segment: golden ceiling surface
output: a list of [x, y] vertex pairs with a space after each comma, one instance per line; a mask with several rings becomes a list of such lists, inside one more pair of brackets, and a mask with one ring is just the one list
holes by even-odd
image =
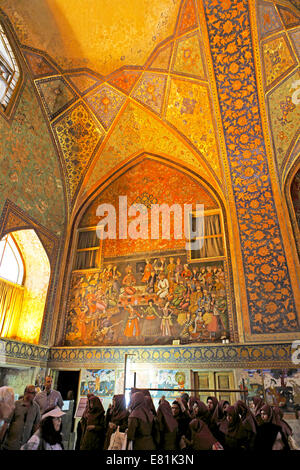
[[1, 0], [0, 6], [7, 14], [12, 22], [22, 44], [45, 51], [63, 68], [69, 68], [87, 67], [102, 75], [106, 75], [126, 64], [142, 66], [155, 47], [173, 33], [181, 0], [175, 0], [38, 0]]

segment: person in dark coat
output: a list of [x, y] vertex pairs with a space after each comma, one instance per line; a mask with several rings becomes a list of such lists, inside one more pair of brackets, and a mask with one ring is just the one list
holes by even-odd
[[120, 432], [125, 432], [128, 426], [128, 419], [129, 413], [126, 407], [126, 402], [124, 393], [118, 395], [114, 395], [112, 401], [112, 407], [108, 411], [106, 417], [106, 434], [104, 446], [104, 450], [107, 450], [109, 446], [112, 433], [116, 431], [118, 426]]
[[131, 397], [131, 401], [129, 406], [131, 411], [128, 420], [128, 429], [127, 434], [128, 444], [128, 448], [132, 441], [132, 450], [154, 450], [156, 449], [153, 437], [153, 425], [154, 417], [152, 412], [148, 408], [145, 401], [145, 396], [143, 392], [135, 392]]
[[290, 450], [287, 439], [281, 427], [275, 423], [276, 419], [274, 416], [271, 406], [267, 405], [262, 405], [261, 412], [262, 424], [258, 427], [256, 437], [254, 451], [263, 451], [274, 450], [275, 442], [280, 442], [280, 449], [277, 446], [276, 450]]
[[222, 446], [213, 435], [206, 424], [200, 418], [196, 418], [191, 421], [189, 425], [191, 433], [191, 437], [190, 448], [195, 451], [204, 450], [223, 450]]
[[93, 393], [89, 393], [88, 395], [87, 393], [87, 400], [85, 409], [81, 418], [79, 422], [78, 423], [76, 431], [76, 437], [75, 450], [80, 450], [80, 444], [82, 436], [84, 423], [87, 418], [87, 416], [89, 408], [89, 398], [95, 395], [91, 394]]
[[197, 397], [193, 396], [192, 395], [189, 399], [188, 404], [188, 412], [191, 419], [193, 419], [195, 418], [194, 409], [194, 404], [196, 403], [197, 399]]
[[196, 399], [194, 405], [194, 412], [195, 418], [198, 418], [202, 420], [205, 424], [209, 425], [210, 421], [210, 417], [208, 409], [205, 403], [200, 400], [201, 399]]
[[254, 397], [253, 396], [252, 402], [253, 400], [254, 408], [254, 414], [257, 424], [259, 425], [263, 424], [263, 421], [261, 415], [261, 409], [264, 404], [265, 404], [263, 399], [258, 396]]
[[214, 435], [218, 432], [218, 429], [217, 424], [214, 418], [215, 411], [218, 405], [218, 402], [217, 398], [213, 396], [209, 396], [207, 399], [207, 405], [209, 417], [210, 420], [208, 424], [209, 428]]
[[248, 443], [248, 433], [244, 426], [238, 413], [234, 406], [229, 406], [226, 411], [227, 415], [228, 426], [225, 434], [224, 445], [224, 450], [249, 450]]
[[187, 414], [187, 409], [186, 411], [184, 407], [180, 400], [181, 399], [177, 399], [172, 402], [172, 408], [171, 406], [173, 416], [177, 422], [178, 426], [177, 431], [177, 436], [176, 445], [177, 449], [182, 449], [185, 445], [185, 436], [189, 439], [190, 435], [189, 426], [190, 418]]
[[177, 450], [176, 444], [177, 442], [177, 438], [178, 422], [174, 417], [172, 413], [172, 409], [168, 401], [163, 401], [159, 406], [157, 412], [157, 416], [160, 434], [160, 440], [158, 448], [162, 450]]
[[257, 430], [258, 425], [252, 413], [248, 407], [242, 400], [238, 400], [234, 405], [234, 407], [238, 413], [241, 419], [243, 425], [248, 434], [248, 448], [249, 450], [253, 450], [255, 442]]
[[95, 396], [91, 396], [88, 400], [88, 406], [87, 413], [83, 416], [81, 425], [82, 429], [82, 436], [80, 442], [80, 450], [102, 450], [103, 448], [105, 436], [105, 411], [99, 398]]
[[228, 422], [226, 418], [226, 408], [231, 405], [230, 404], [227, 400], [220, 400], [218, 403], [210, 420], [211, 425], [213, 424], [214, 431], [214, 435], [221, 444], [224, 445], [224, 438], [226, 431], [228, 427]]

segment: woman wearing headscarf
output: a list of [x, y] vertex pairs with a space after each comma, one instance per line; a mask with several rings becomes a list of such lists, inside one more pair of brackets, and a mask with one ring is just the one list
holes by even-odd
[[213, 435], [206, 424], [199, 418], [195, 418], [190, 422], [189, 426], [191, 433], [191, 440], [189, 444], [191, 449], [196, 451], [201, 450], [223, 450], [223, 447]]
[[198, 418], [202, 420], [205, 424], [209, 425], [210, 421], [210, 417], [208, 409], [204, 402], [197, 398], [195, 401], [194, 406], [194, 412], [195, 418]]
[[80, 450], [80, 444], [83, 432], [83, 428], [85, 421], [87, 417], [89, 406], [89, 398], [95, 395], [91, 394], [93, 393], [89, 393], [88, 395], [87, 393], [87, 399], [85, 408], [81, 418], [79, 422], [78, 423], [76, 431], [76, 437], [75, 450]]
[[224, 440], [224, 446], [225, 450], [248, 450], [249, 448], [248, 437], [248, 433], [244, 426], [238, 413], [234, 406], [229, 406], [226, 411], [228, 424], [227, 431], [226, 429]]
[[132, 395], [130, 405], [131, 412], [128, 419], [128, 430], [127, 432], [128, 446], [131, 441], [132, 443], [132, 450], [155, 450], [155, 446], [152, 433], [153, 433], [153, 424], [154, 418], [153, 414], [146, 405], [144, 392], [137, 392]]
[[218, 403], [210, 420], [211, 425], [213, 425], [214, 431], [214, 435], [218, 440], [220, 443], [224, 444], [224, 436], [228, 427], [228, 422], [226, 418], [226, 408], [231, 405], [230, 404], [227, 400], [220, 400]]
[[66, 414], [58, 407], [58, 406], [43, 415], [38, 429], [31, 437], [21, 448], [21, 450], [64, 450], [62, 442], [62, 416]]
[[217, 434], [218, 430], [218, 427], [216, 422], [214, 418], [215, 413], [218, 405], [218, 401], [216, 397], [212, 396], [209, 396], [207, 399], [207, 405], [209, 418], [209, 422], [208, 425], [210, 430], [214, 435]]
[[176, 443], [177, 449], [181, 449], [185, 447], [185, 437], [189, 437], [189, 427], [190, 417], [186, 415], [188, 414], [184, 407], [180, 399], [173, 400], [171, 409], [173, 416], [177, 422], [178, 426], [177, 431], [177, 439]]
[[188, 412], [191, 419], [193, 419], [195, 418], [194, 409], [194, 404], [196, 403], [197, 399], [197, 397], [193, 396], [192, 395], [189, 399], [188, 404]]
[[238, 413], [241, 419], [243, 425], [248, 434], [248, 449], [253, 450], [256, 437], [257, 429], [258, 426], [256, 421], [253, 415], [248, 407], [242, 400], [238, 400], [234, 405], [234, 407]]
[[126, 402], [124, 393], [118, 395], [114, 395], [112, 401], [112, 407], [108, 411], [106, 417], [106, 434], [104, 446], [104, 450], [107, 450], [109, 446], [112, 433], [116, 431], [118, 426], [120, 432], [125, 432], [128, 426], [128, 419], [129, 413], [126, 407]]
[[99, 398], [95, 396], [91, 396], [88, 400], [88, 408], [85, 414], [82, 419], [82, 435], [80, 443], [80, 450], [102, 450], [103, 448], [105, 436], [105, 412], [101, 402]]
[[177, 450], [177, 445], [176, 447], [177, 439], [178, 422], [174, 417], [172, 413], [172, 409], [168, 401], [164, 401], [159, 404], [157, 412], [157, 416], [160, 435], [159, 449], [164, 450]]
[[272, 450], [288, 450], [289, 448], [288, 441], [283, 432], [281, 426], [276, 424], [276, 419], [273, 412], [271, 406], [267, 405], [262, 405], [261, 412], [262, 424], [258, 427], [257, 432], [255, 444], [255, 450], [261, 450], [265, 451]]
[[259, 425], [263, 424], [263, 421], [261, 415], [261, 409], [264, 405], [265, 404], [263, 399], [258, 396], [254, 397], [253, 396], [252, 402], [253, 400], [254, 408], [254, 413], [253, 411], [257, 424]]

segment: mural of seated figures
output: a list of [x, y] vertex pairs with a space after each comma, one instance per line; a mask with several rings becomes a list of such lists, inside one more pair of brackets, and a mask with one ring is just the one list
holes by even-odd
[[[80, 223], [77, 241], [77, 248], [68, 299], [68, 309], [65, 333], [65, 346], [134, 345], [157, 345], [172, 344], [174, 340], [180, 340], [180, 344], [218, 342], [230, 336], [228, 312], [227, 261], [224, 251], [215, 251], [213, 247], [221, 246], [223, 250], [223, 234], [218, 220], [216, 234], [212, 234], [213, 219], [209, 218], [210, 233], [207, 228], [203, 256], [199, 250], [196, 257], [186, 250], [186, 240], [141, 239], [137, 240], [105, 240], [101, 243], [95, 236], [96, 223], [100, 221], [95, 216], [98, 205], [103, 202], [116, 205], [117, 194], [126, 194], [129, 206], [139, 198], [145, 201], [145, 194], [152, 194], [152, 199], [159, 204], [171, 202], [181, 204], [189, 202], [204, 203], [204, 209], [216, 213], [218, 207], [211, 194], [189, 177], [174, 169], [164, 172], [162, 164], [147, 160], [132, 168], [114, 182], [94, 200], [87, 210]], [[166, 178], [174, 183], [173, 191], [166, 192]]]

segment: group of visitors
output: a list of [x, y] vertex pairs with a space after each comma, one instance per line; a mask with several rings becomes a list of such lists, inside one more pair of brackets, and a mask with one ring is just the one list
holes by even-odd
[[63, 402], [60, 392], [52, 389], [52, 377], [45, 377], [45, 389], [37, 393], [35, 385], [26, 385], [23, 396], [14, 402], [14, 392], [12, 388], [4, 386], [0, 388], [0, 440], [1, 450], [63, 450], [61, 428], [62, 430], [62, 417], [65, 413], [61, 409], [63, 406]]
[[[245, 450], [255, 451], [264, 450], [282, 450], [297, 449], [291, 427], [283, 418], [283, 412], [279, 407], [266, 405], [261, 397], [253, 397], [252, 408], [239, 399], [232, 407], [226, 399], [218, 401], [216, 397], [210, 395], [205, 403], [198, 398], [184, 393], [170, 404], [163, 395], [156, 410], [148, 390], [132, 389], [128, 408], [126, 405], [125, 394], [115, 395], [106, 413], [99, 398], [92, 394], [88, 394], [86, 407], [77, 427], [76, 450], [162, 450]], [[52, 388], [52, 377], [45, 377], [45, 390], [37, 393], [34, 385], [26, 385], [23, 396], [15, 402], [13, 389], [6, 387], [0, 387], [0, 441], [2, 450], [63, 450], [62, 437], [62, 417], [65, 413], [61, 409], [63, 405], [61, 394]], [[112, 446], [116, 435], [121, 436], [121, 447]]]
[[281, 408], [268, 406], [259, 396], [253, 399], [253, 412], [241, 399], [232, 406], [225, 400], [218, 401], [216, 397], [208, 397], [206, 404], [197, 398], [184, 393], [170, 404], [163, 396], [156, 410], [148, 390], [139, 390], [131, 394], [130, 402], [127, 409], [124, 395], [114, 395], [112, 404], [108, 409], [106, 413], [99, 398], [92, 394], [88, 395], [87, 407], [78, 425], [76, 450], [90, 450], [109, 449], [114, 431], [126, 433], [126, 449], [141, 450], [176, 450], [189, 449], [193, 451], [202, 450], [248, 450], [252, 451], [261, 450], [288, 450], [297, 448], [292, 435], [292, 429], [283, 418], [283, 414]]

